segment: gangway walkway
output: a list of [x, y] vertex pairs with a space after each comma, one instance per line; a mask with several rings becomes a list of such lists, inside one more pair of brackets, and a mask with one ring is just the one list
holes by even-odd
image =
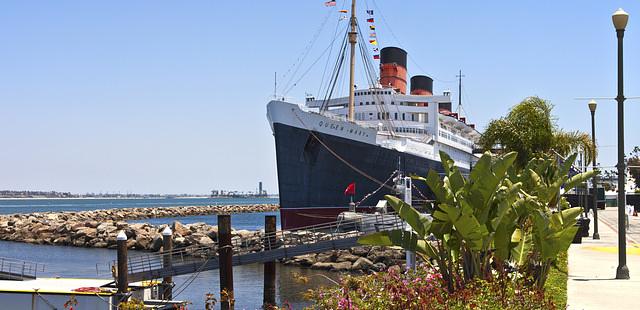
[[44, 272], [44, 265], [38, 263], [26, 261], [0, 257], [0, 280], [16, 280], [20, 281], [24, 280], [35, 279], [38, 272]]
[[[365, 214], [350, 220], [341, 220], [324, 224], [305, 227], [294, 230], [282, 231], [243, 238], [237, 237], [232, 238], [233, 256], [233, 266], [274, 261], [306, 254], [323, 252], [330, 250], [346, 249], [357, 245], [357, 240], [362, 236], [376, 232], [393, 230], [404, 228], [404, 223], [396, 214]], [[132, 256], [128, 258], [128, 276], [129, 282], [134, 282], [195, 273], [219, 268], [218, 251], [218, 245], [215, 243], [209, 246], [189, 247], [177, 249], [171, 251]]]

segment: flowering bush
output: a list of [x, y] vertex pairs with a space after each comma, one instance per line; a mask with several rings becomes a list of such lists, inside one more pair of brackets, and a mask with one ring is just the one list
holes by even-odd
[[525, 286], [523, 282], [501, 277], [490, 280], [475, 279], [464, 283], [458, 279], [462, 286], [459, 290], [449, 293], [445, 282], [437, 271], [423, 264], [417, 271], [404, 273], [397, 268], [391, 268], [386, 272], [362, 276], [345, 276], [337, 287], [319, 289], [314, 291], [310, 290], [306, 297], [315, 303], [310, 309], [444, 309], [525, 309], [529, 310], [540, 309], [557, 309], [550, 299], [545, 297], [543, 292], [529, 285]]

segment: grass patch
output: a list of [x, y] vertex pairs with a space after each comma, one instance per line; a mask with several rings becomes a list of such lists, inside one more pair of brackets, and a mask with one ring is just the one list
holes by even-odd
[[566, 309], [567, 297], [568, 266], [568, 252], [566, 251], [559, 255], [556, 262], [549, 272], [548, 278], [545, 284], [546, 295], [551, 298], [559, 309]]

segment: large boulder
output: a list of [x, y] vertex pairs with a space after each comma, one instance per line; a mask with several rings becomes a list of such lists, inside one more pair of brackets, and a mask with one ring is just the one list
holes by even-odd
[[202, 222], [196, 222], [198, 223], [194, 223], [187, 225], [185, 225], [192, 233], [201, 232], [205, 231], [207, 226], [208, 226], [206, 223]]
[[118, 230], [122, 230], [128, 228], [129, 226], [130, 225], [126, 222], [116, 222], [116, 225], [115, 225]]
[[218, 240], [218, 230], [217, 226], [213, 226], [211, 227], [210, 227], [207, 233], [207, 236], [213, 240], [216, 241]]
[[[163, 240], [162, 236], [158, 235], [154, 237], [150, 245], [149, 249], [152, 251], [156, 252], [160, 250], [163, 245]], [[183, 237], [182, 239], [184, 239]]]
[[135, 248], [139, 250], [146, 250], [150, 249], [153, 239], [147, 235], [138, 234], [135, 239], [136, 241]]
[[344, 262], [348, 261], [349, 262], [353, 262], [357, 261], [361, 257], [351, 254], [348, 252], [344, 253], [342, 253], [337, 257], [336, 262]]
[[362, 270], [364, 271], [371, 270], [374, 266], [373, 262], [372, 262], [368, 259], [364, 257], [360, 257], [355, 261], [351, 267], [352, 270]]
[[31, 229], [31, 231], [34, 231], [36, 235], [40, 236], [41, 235], [46, 233], [50, 233], [54, 230], [49, 226], [42, 226], [36, 229]]
[[113, 224], [112, 222], [103, 222], [96, 227], [96, 229], [99, 234], [108, 234], [117, 230], [117, 229]]
[[73, 233], [72, 234], [72, 238], [74, 239], [78, 239], [85, 236], [89, 238], [90, 239], [97, 237], [97, 233], [96, 229], [91, 228], [87, 227], [82, 227], [78, 229]]
[[338, 257], [338, 253], [335, 251], [328, 251], [330, 252], [325, 252], [317, 254], [316, 259], [319, 262], [336, 262]]
[[[83, 247], [85, 244], [85, 239], [83, 235], [82, 237], [76, 238], [71, 242], [74, 246], [79, 247]], [[25, 242], [28, 242], [28, 240], [25, 240]]]
[[179, 248], [187, 245], [185, 243], [186, 241], [187, 240], [183, 237], [176, 237], [173, 239], [174, 247], [175, 248]]
[[386, 270], [387, 266], [383, 263], [374, 263], [373, 266], [373, 270], [378, 271], [378, 272]]
[[210, 237], [206, 236], [202, 236], [202, 237], [198, 239], [197, 243], [200, 245], [205, 246], [209, 246], [214, 244], [215, 243]]
[[369, 249], [365, 247], [361, 246], [357, 246], [359, 247], [354, 247], [350, 249], [350, 251], [353, 255], [360, 256], [367, 256], [368, 252], [369, 254]]
[[191, 234], [191, 230], [184, 225], [178, 221], [174, 221], [172, 224], [172, 228], [171, 226], [173, 232], [178, 234], [184, 237], [189, 235]]
[[311, 266], [316, 263], [316, 255], [314, 254], [307, 254], [305, 255], [297, 256], [293, 258], [293, 262], [302, 266], [308, 267]]
[[330, 270], [332, 267], [332, 263], [326, 262], [315, 262], [311, 267], [311, 268], [316, 269]]
[[349, 261], [346, 262], [332, 263], [332, 270], [337, 271], [345, 271], [350, 270], [352, 266], [351, 262], [347, 262]]
[[311, 267], [315, 269], [320, 269], [338, 271], [345, 271], [350, 270], [352, 265], [350, 262], [346, 262], [334, 263], [333, 262], [329, 263], [319, 262], [315, 262]]
[[255, 232], [246, 230], [237, 230], [233, 232], [233, 234], [238, 236], [243, 239], [249, 238], [254, 236]]
[[45, 219], [49, 220], [50, 221], [56, 221], [58, 218], [58, 214], [52, 213], [50, 213], [45, 215]]
[[65, 237], [60, 237], [56, 238], [53, 240], [53, 244], [58, 245], [68, 245], [71, 241], [69, 240], [71, 240], [69, 236], [63, 236]]
[[95, 248], [105, 248], [107, 247], [107, 243], [103, 241], [99, 241], [95, 243], [92, 246]]

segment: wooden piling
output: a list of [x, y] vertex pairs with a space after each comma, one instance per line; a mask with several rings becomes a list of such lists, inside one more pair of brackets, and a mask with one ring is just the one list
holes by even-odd
[[218, 240], [220, 287], [220, 302], [222, 310], [234, 309], [233, 280], [232, 258], [233, 254], [233, 248], [231, 242], [231, 222], [230, 215], [218, 215]]
[[[163, 267], [168, 268], [172, 267], [172, 256], [171, 251], [173, 250], [172, 231], [168, 226], [162, 231], [163, 241], [163, 252], [166, 252], [163, 256]], [[172, 300], [172, 294], [173, 282], [171, 276], [164, 276], [162, 284], [162, 299], [167, 300]]]
[[[270, 309], [276, 305], [275, 294], [276, 296], [276, 266], [275, 261], [264, 262], [264, 276], [263, 299], [263, 309]], [[275, 234], [276, 232], [276, 216], [271, 215], [269, 216], [265, 216], [265, 229], [264, 250], [267, 251], [275, 248], [276, 238]]]
[[124, 302], [127, 298], [128, 288], [128, 266], [127, 262], [128, 258], [127, 247], [127, 237], [124, 231], [120, 231], [116, 237], [117, 249], [117, 291], [115, 304], [116, 308], [120, 302]]

